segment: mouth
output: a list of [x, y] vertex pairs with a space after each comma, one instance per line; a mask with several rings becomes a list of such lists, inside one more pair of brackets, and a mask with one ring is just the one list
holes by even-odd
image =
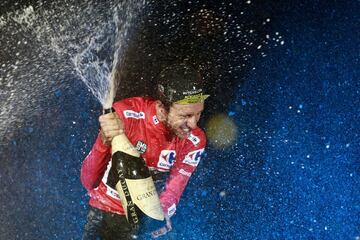
[[179, 129], [179, 133], [180, 137], [185, 138], [186, 138], [190, 135], [191, 129], [187, 127], [180, 127]]

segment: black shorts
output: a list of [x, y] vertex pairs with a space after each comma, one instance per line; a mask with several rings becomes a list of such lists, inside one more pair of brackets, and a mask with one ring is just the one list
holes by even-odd
[[89, 211], [87, 217], [87, 221], [84, 229], [83, 240], [94, 240], [98, 239], [105, 240], [124, 240], [133, 239], [136, 232], [132, 229], [131, 225], [127, 221], [125, 215], [121, 215], [109, 212], [106, 212], [96, 208], [90, 206]]

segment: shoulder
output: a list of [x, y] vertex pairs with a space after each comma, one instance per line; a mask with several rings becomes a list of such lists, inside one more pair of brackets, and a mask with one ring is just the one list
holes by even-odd
[[126, 106], [132, 108], [139, 108], [143, 106], [145, 106], [151, 104], [154, 100], [150, 99], [152, 98], [144, 97], [132, 97], [130, 98], [126, 98], [118, 101], [113, 104], [113, 106], [115, 109], [117, 108]]
[[150, 98], [142, 97], [133, 97], [124, 99], [118, 101], [113, 104], [113, 107], [118, 114], [123, 115], [123, 117], [127, 118], [144, 119], [145, 117], [145, 113], [144, 113], [148, 108], [148, 107], [155, 101]]

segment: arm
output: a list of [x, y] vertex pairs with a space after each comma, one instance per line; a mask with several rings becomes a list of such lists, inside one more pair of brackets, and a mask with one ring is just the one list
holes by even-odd
[[[193, 151], [188, 152], [184, 158], [180, 156], [180, 161], [175, 163], [171, 170], [170, 175], [168, 179], [166, 184], [165, 191], [161, 193], [160, 197], [160, 201], [165, 214], [166, 224], [167, 225], [151, 233], [152, 238], [156, 238], [169, 232], [172, 228], [172, 224], [170, 218], [174, 214], [176, 210], [176, 206], [179, 202], [181, 196], [188, 182], [191, 175], [195, 170], [200, 160], [201, 156], [204, 151], [204, 148], [199, 148]], [[204, 143], [202, 147], [206, 147]]]
[[92, 149], [88, 155], [85, 159], [82, 164], [81, 170], [81, 174], [80, 178], [83, 185], [88, 191], [98, 186], [101, 180], [105, 170], [108, 162], [110, 158], [110, 146], [105, 144], [101, 141], [100, 132]]
[[[178, 162], [177, 160], [171, 170], [170, 175], [168, 179], [165, 187], [165, 191], [160, 194], [160, 199], [163, 209], [164, 213], [171, 217], [175, 213], [177, 204], [178, 204], [181, 196], [188, 182], [191, 175], [195, 170], [201, 158], [203, 151], [204, 153], [204, 148], [194, 148], [189, 152], [184, 156], [186, 157], [180, 158]], [[205, 145], [201, 146], [205, 148]]]
[[108, 162], [111, 156], [110, 148], [111, 149], [110, 143], [113, 137], [123, 133], [123, 129], [124, 127], [122, 121], [116, 113], [109, 113], [99, 117], [99, 120], [101, 128], [100, 132], [92, 149], [88, 156], [85, 159], [82, 165], [81, 172], [81, 181], [84, 187], [88, 190], [95, 188], [99, 185], [104, 173]]

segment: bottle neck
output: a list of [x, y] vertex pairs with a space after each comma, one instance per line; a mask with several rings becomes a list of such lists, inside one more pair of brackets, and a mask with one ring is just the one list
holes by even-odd
[[114, 137], [112, 141], [112, 154], [113, 154], [118, 151], [123, 152], [132, 156], [136, 157], [140, 157], [140, 154], [136, 149], [131, 143], [125, 134], [121, 134]]

